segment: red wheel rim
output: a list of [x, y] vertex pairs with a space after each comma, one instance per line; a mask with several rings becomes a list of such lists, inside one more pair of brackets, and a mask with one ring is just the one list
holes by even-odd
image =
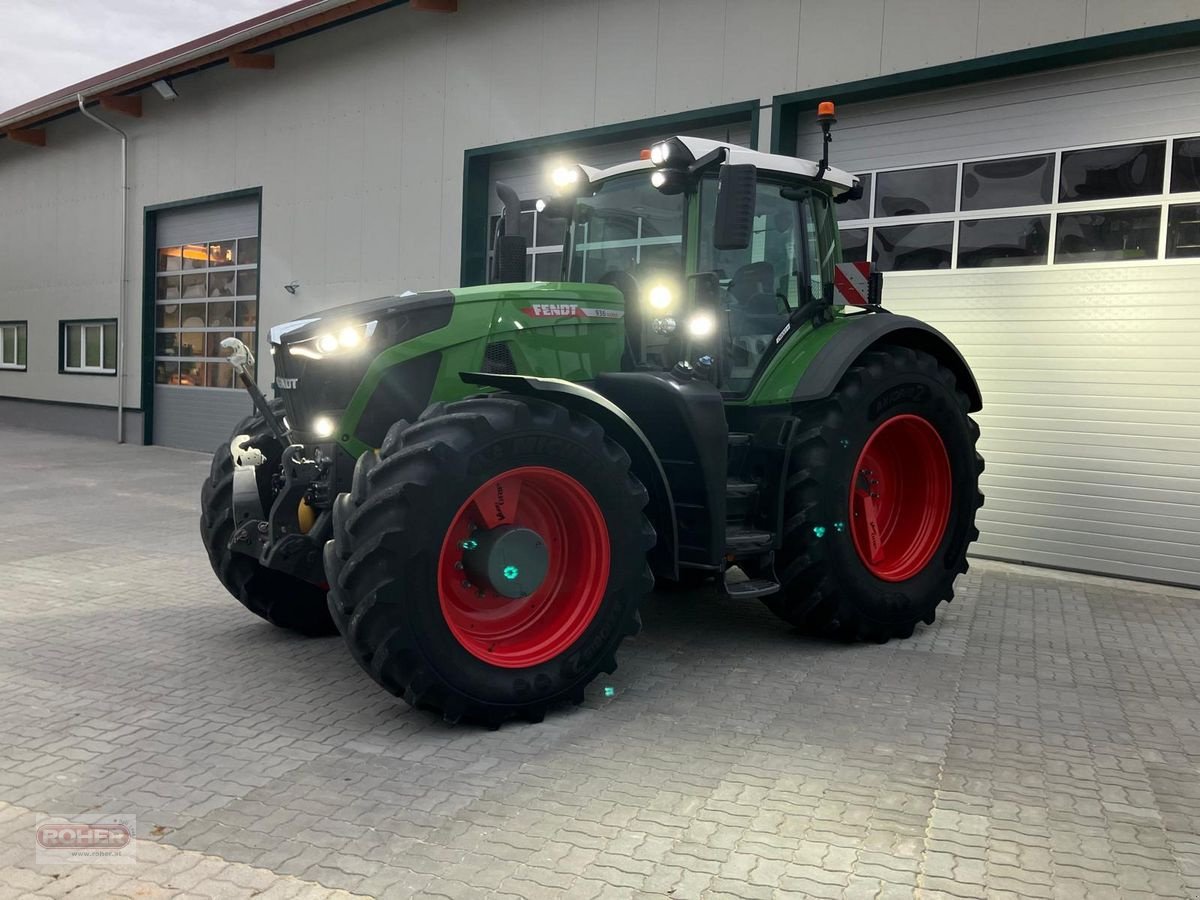
[[[576, 641], [596, 616], [606, 589], [610, 563], [610, 546], [606, 521], [595, 499], [579, 482], [563, 472], [546, 467], [530, 466], [511, 469], [491, 479], [474, 492], [457, 512], [444, 538], [438, 564], [438, 584], [442, 613], [453, 635], [470, 654], [493, 665], [508, 668], [523, 668], [541, 664], [562, 654]], [[503, 525], [524, 527], [538, 533], [548, 553], [547, 571], [539, 586], [527, 596], [511, 600], [489, 588], [467, 583], [462, 565], [467, 544], [486, 531]]]
[[851, 534], [859, 557], [873, 576], [888, 582], [904, 581], [916, 575], [930, 562], [943, 538], [949, 518], [952, 493], [950, 464], [944, 443], [932, 423], [918, 415], [904, 414], [885, 420], [870, 435], [854, 467], [850, 492]]

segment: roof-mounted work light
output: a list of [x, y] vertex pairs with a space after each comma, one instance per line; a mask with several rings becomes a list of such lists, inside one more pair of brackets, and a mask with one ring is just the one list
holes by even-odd
[[581, 165], [567, 165], [555, 168], [551, 174], [551, 181], [556, 191], [559, 196], [576, 196], [588, 193], [590, 189], [590, 181], [587, 171]]
[[695, 162], [694, 156], [684, 143], [677, 136], [655, 144], [650, 149], [650, 160], [656, 167], [685, 170]]

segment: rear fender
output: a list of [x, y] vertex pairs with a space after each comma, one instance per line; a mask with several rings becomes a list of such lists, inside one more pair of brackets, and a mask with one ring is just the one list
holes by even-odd
[[657, 542], [650, 554], [650, 561], [656, 575], [672, 579], [678, 579], [678, 530], [672, 495], [664, 470], [658, 456], [646, 435], [621, 408], [591, 388], [565, 380], [532, 376], [463, 372], [460, 376], [465, 383], [496, 388], [519, 395], [540, 397], [593, 419], [605, 429], [606, 434], [622, 446], [631, 457], [631, 471], [646, 487], [649, 497], [646, 513], [657, 533]]
[[866, 315], [862, 314], [851, 317], [851, 323], [844, 326], [816, 353], [797, 381], [791, 400], [797, 402], [820, 400], [831, 394], [846, 371], [865, 353], [883, 344], [903, 346], [929, 353], [954, 374], [959, 388], [967, 395], [970, 412], [982, 409], [982, 397], [973, 373], [960, 352], [939, 330], [912, 317], [882, 313]]

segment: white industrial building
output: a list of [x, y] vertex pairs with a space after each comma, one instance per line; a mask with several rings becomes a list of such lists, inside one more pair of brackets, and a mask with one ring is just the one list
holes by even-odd
[[[265, 326], [365, 296], [482, 282], [495, 180], [506, 180], [530, 200], [546, 190], [546, 170], [561, 159], [608, 165], [671, 133], [711, 136], [777, 152], [819, 156], [813, 113], [819, 99], [838, 102], [832, 162], [865, 178], [866, 197], [839, 209], [847, 258], [871, 258], [886, 272], [885, 305], [930, 321], [959, 345], [984, 391], [981, 449], [987, 460], [977, 553], [990, 557], [1200, 586], [1200, 6], [1193, 0], [710, 0], [305, 0], [0, 114], [0, 422], [116, 438], [120, 405], [125, 441], [207, 449], [249, 408], [215, 349], [231, 333], [265, 351]], [[533, 241], [529, 272], [537, 279], [557, 270], [557, 247]], [[258, 378], [272, 380], [265, 352]]]

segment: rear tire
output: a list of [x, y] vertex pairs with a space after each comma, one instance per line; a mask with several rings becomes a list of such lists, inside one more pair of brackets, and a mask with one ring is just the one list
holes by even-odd
[[[264, 567], [251, 557], [231, 550], [228, 543], [234, 531], [233, 494], [233, 462], [228, 441], [215, 450], [209, 476], [202, 486], [200, 532], [213, 570], [224, 587], [250, 611], [277, 626], [311, 636], [329, 635], [336, 631], [328, 610], [325, 590], [305, 581]], [[231, 433], [230, 439], [239, 434], [249, 434], [253, 444], [268, 456], [261, 475], [267, 476], [279, 462], [282, 450], [261, 415], [252, 415], [240, 422]], [[269, 487], [260, 476], [260, 490], [269, 509]], [[282, 401], [275, 401], [273, 407], [278, 414], [282, 412]]]
[[830, 397], [804, 408], [791, 453], [782, 547], [775, 557], [782, 590], [764, 601], [780, 618], [807, 631], [847, 640], [883, 641], [912, 634], [917, 623], [933, 624], [937, 605], [952, 600], [954, 579], [967, 570], [966, 550], [978, 536], [974, 515], [984, 501], [977, 484], [984, 462], [975, 447], [980, 431], [968, 414], [968, 400], [949, 371], [928, 354], [905, 347], [887, 346], [864, 354], [847, 372]]
[[[539, 722], [548, 708], [565, 701], [582, 702], [585, 687], [598, 673], [615, 671], [617, 645], [640, 629], [638, 602], [654, 582], [645, 558], [656, 537], [644, 514], [647, 491], [629, 472], [629, 456], [590, 419], [539, 399], [496, 394], [429, 408], [414, 426], [402, 421], [391, 429], [380, 452], [365, 453], [356, 466], [352, 489], [334, 504], [334, 538], [325, 547], [325, 568], [331, 583], [330, 610], [355, 659], [381, 686], [416, 707], [438, 709], [448, 721], [467, 719], [493, 726], [515, 717]], [[544, 574], [519, 597], [504, 598], [498, 575], [481, 574], [477, 557], [466, 555], [489, 543], [489, 536], [516, 527], [540, 534], [546, 554]], [[524, 563], [504, 567], [504, 578], [524, 578]]]

